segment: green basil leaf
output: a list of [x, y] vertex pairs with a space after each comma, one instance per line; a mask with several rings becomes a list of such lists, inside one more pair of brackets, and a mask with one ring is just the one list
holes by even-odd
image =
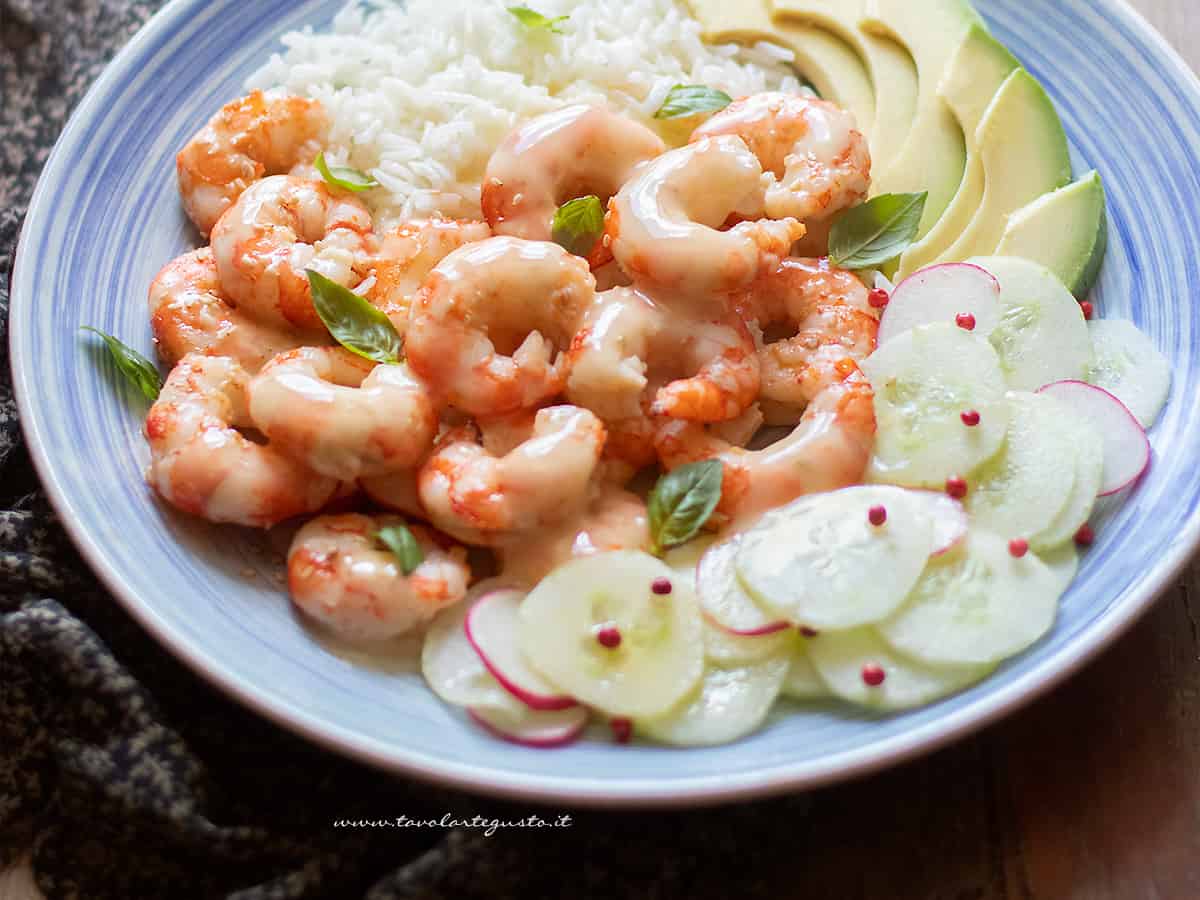
[[532, 9], [522, 6], [507, 7], [508, 12], [514, 16], [524, 26], [532, 31], [544, 31], [557, 34], [564, 33], [556, 26], [560, 23], [569, 20], [569, 15], [558, 16], [554, 18], [550, 18]]
[[157, 398], [163, 385], [161, 376], [155, 364], [141, 354], [126, 345], [117, 339], [91, 326], [85, 326], [80, 330], [91, 332], [101, 337], [106, 345], [108, 353], [120, 374], [131, 384], [152, 404]]
[[678, 119], [720, 110], [732, 103], [732, 98], [723, 91], [700, 85], [675, 85], [668, 94], [659, 110], [654, 114], [654, 118], [662, 120]]
[[325, 182], [330, 185], [357, 193], [380, 186], [377, 181], [367, 174], [353, 168], [337, 166], [329, 167], [323, 152], [320, 152], [314, 161], [314, 165]]
[[587, 257], [604, 231], [604, 208], [599, 198], [595, 194], [571, 200], [559, 207], [554, 216], [552, 226], [553, 240], [569, 252], [579, 256]]
[[333, 337], [341, 346], [362, 357], [382, 364], [395, 364], [400, 360], [401, 338], [386, 315], [362, 297], [313, 270], [307, 270], [315, 309]]
[[708, 520], [720, 499], [724, 472], [723, 464], [718, 460], [708, 460], [684, 466], [662, 476], [648, 497], [649, 526], [655, 553], [686, 542], [696, 535]]
[[413, 572], [424, 561], [424, 555], [419, 543], [409, 528], [403, 525], [393, 525], [381, 529], [374, 533], [375, 540], [382, 544], [393, 553], [400, 565], [402, 573], [407, 576]]
[[927, 192], [916, 194], [886, 194], [875, 197], [866, 203], [848, 210], [839, 216], [831, 228], [829, 240], [829, 258], [836, 267], [855, 270], [881, 267], [901, 254], [916, 238], [925, 206]]

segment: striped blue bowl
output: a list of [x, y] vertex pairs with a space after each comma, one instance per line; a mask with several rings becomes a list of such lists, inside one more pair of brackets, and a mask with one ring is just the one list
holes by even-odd
[[1123, 631], [1177, 575], [1200, 539], [1200, 373], [1198, 369], [1200, 208], [1200, 84], [1159, 37], [1119, 0], [980, 0], [981, 10], [996, 34], [1047, 87], [1063, 116], [1078, 171], [1099, 168], [1110, 192], [1111, 249], [1096, 300], [1104, 315], [1132, 317], [1175, 362], [1175, 390], [1154, 436], [1155, 466], [1130, 498], [1109, 513], [1052, 634], [976, 688], [928, 708], [885, 719], [828, 708], [780, 711], [762, 732], [731, 747], [689, 751], [593, 741], [556, 751], [525, 750], [490, 738], [433, 697], [414, 672], [358, 666], [318, 644], [294, 617], [277, 577], [279, 549], [172, 513], [154, 500], [141, 477], [147, 458], [136, 400], [116, 393], [80, 337], [79, 326], [95, 325], [152, 355], [145, 296], [159, 266], [191, 246], [192, 234], [180, 211], [173, 174], [173, 153], [273, 50], [282, 31], [330, 21], [339, 0], [174, 0], [118, 56], [82, 103], [56, 147], [34, 196], [18, 253], [11, 309], [12, 360], [23, 423], [38, 469], [69, 531], [96, 572], [143, 625], [196, 670], [261, 713], [324, 744], [391, 771], [489, 792], [595, 804], [683, 804], [805, 788], [869, 771], [935, 748], [1012, 710], [1070, 674]]

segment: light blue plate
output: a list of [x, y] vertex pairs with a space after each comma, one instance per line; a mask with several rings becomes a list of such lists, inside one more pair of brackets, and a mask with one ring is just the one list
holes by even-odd
[[80, 325], [94, 325], [153, 355], [145, 297], [159, 266], [191, 246], [192, 234], [180, 211], [173, 173], [173, 154], [223, 102], [240, 94], [244, 77], [272, 51], [281, 32], [330, 21], [339, 0], [177, 0], [160, 13], [115, 60], [78, 109], [47, 165], [31, 207], [17, 259], [11, 314], [12, 358], [25, 431], [37, 465], [63, 520], [91, 565], [139, 621], [192, 667], [255, 709], [325, 745], [396, 772], [494, 793], [596, 804], [685, 804], [810, 787], [866, 772], [933, 749], [1018, 707], [1072, 672], [1124, 630], [1178, 574], [1200, 539], [1200, 374], [1196, 349], [1200, 323], [1200, 183], [1200, 84], [1148, 26], [1115, 0], [984, 0], [979, 6], [996, 34], [1047, 87], [1063, 115], [1079, 171], [1098, 167], [1110, 191], [1111, 248], [1097, 300], [1103, 315], [1132, 317], [1175, 362], [1175, 390], [1154, 436], [1155, 465], [1131, 498], [1104, 525], [1051, 635], [978, 687], [927, 709], [880, 720], [827, 710], [778, 715], [764, 731], [731, 747], [688, 751], [590, 741], [557, 751], [525, 750], [488, 737], [428, 692], [417, 675], [359, 668], [327, 652], [296, 622], [263, 547], [237, 530], [217, 530], [171, 513], [156, 503], [141, 479], [147, 456], [138, 414], [114, 392], [78, 334]]

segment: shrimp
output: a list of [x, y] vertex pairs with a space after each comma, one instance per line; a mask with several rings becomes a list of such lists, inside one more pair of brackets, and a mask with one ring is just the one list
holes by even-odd
[[718, 459], [724, 464], [724, 481], [717, 511], [719, 519], [743, 528], [765, 512], [807, 494], [831, 491], [862, 482], [873, 448], [876, 427], [872, 388], [860, 373], [828, 387], [810, 403], [797, 427], [786, 437], [763, 450], [753, 451], [730, 445], [697, 424], [680, 421], [666, 422], [655, 437], [662, 464], [669, 469], [705, 459]]
[[651, 412], [655, 415], [706, 423], [722, 422], [737, 418], [756, 401], [760, 388], [759, 362], [754, 338], [740, 314], [733, 312], [712, 321], [676, 316], [659, 339], [658, 356], [697, 374], [668, 383], [657, 391]]
[[[483, 182], [481, 200], [485, 218], [498, 234], [540, 241], [552, 241], [552, 223], [559, 205], [576, 198], [596, 194], [603, 204], [627, 182], [641, 164], [665, 152], [666, 146], [654, 132], [630, 119], [598, 106], [575, 105], [542, 115], [522, 125], [507, 136], [489, 160]], [[600, 241], [589, 258], [595, 268], [611, 259], [611, 255]]]
[[267, 177], [249, 187], [212, 228], [212, 247], [222, 287], [235, 305], [261, 322], [323, 334], [326, 328], [314, 308], [306, 270], [312, 269], [344, 286], [356, 284], [369, 264], [372, 250], [371, 216], [361, 202], [350, 196], [335, 196], [325, 184], [288, 176]]
[[345, 639], [363, 642], [385, 640], [402, 635], [426, 624], [438, 611], [464, 599], [471, 576], [463, 547], [444, 547], [427, 527], [408, 526], [422, 552], [422, 560], [406, 575], [394, 553], [379, 542], [376, 536], [384, 528], [403, 525], [405, 520], [394, 516], [373, 516], [353, 513], [318, 517], [305, 524], [294, 537], [288, 555], [288, 584], [293, 602], [300, 611]]
[[787, 259], [778, 270], [754, 283], [741, 302], [769, 338], [774, 327], [784, 327], [779, 340], [767, 343], [757, 352], [762, 380], [760, 395], [772, 424], [795, 424], [806, 405], [826, 387], [858, 371], [857, 365], [876, 349], [879, 324], [867, 301], [867, 290], [852, 272], [831, 268], [827, 260]]
[[420, 519], [425, 519], [426, 515], [419, 498], [418, 479], [419, 466], [383, 475], [360, 479], [359, 485], [371, 500], [386, 509]]
[[378, 365], [340, 348], [303, 348], [284, 353], [272, 359], [248, 385], [250, 419], [276, 446], [300, 460], [316, 472], [340, 480], [352, 481], [361, 477], [385, 474], [417, 465], [432, 448], [437, 432], [437, 411], [426, 387], [414, 378], [404, 364]]
[[566, 519], [587, 502], [589, 484], [600, 460], [605, 438], [605, 427], [591, 412], [573, 407], [560, 406], [543, 409], [536, 414], [532, 436], [503, 457], [492, 456], [478, 443], [476, 429], [465, 427], [451, 430], [419, 472], [418, 483], [421, 504], [435, 527], [466, 543], [491, 547], [518, 534]]
[[484, 240], [491, 236], [491, 229], [483, 222], [432, 218], [412, 221], [396, 228], [381, 237], [371, 263], [374, 279], [363, 295], [368, 301], [385, 313], [401, 337], [406, 333], [412, 300], [433, 268], [450, 253], [464, 245]]
[[550, 243], [496, 237], [455, 250], [435, 267], [412, 305], [406, 343], [409, 363], [417, 374], [442, 392], [450, 404], [472, 415], [497, 415], [536, 405], [562, 392], [567, 376], [567, 348], [595, 297], [595, 282], [583, 260]]
[[794, 218], [806, 223], [823, 221], [838, 212], [863, 202], [870, 189], [871, 158], [866, 138], [857, 130], [854, 116], [829, 102], [798, 94], [767, 92], [740, 99], [712, 117], [695, 131], [690, 140], [700, 142], [724, 135], [735, 135], [746, 142], [768, 176], [764, 207], [766, 216], [773, 219]]
[[638, 286], [659, 298], [688, 303], [704, 302], [745, 287], [760, 275], [775, 269], [806, 230], [796, 219], [742, 221], [727, 230], [721, 230], [731, 215], [751, 220], [761, 213], [764, 201], [761, 165], [740, 137], [720, 136], [671, 151], [650, 162], [610, 200], [605, 236], [618, 263]]
[[152, 454], [147, 479], [163, 499], [182, 510], [214, 522], [267, 528], [288, 518], [320, 509], [335, 493], [338, 481], [316, 474], [275, 447], [252, 442], [236, 430], [237, 425], [247, 424], [246, 391], [249, 376], [235, 360], [189, 353], [175, 366], [147, 417], [144, 430]]
[[150, 288], [149, 299], [151, 322], [158, 354], [163, 361], [172, 367], [188, 353], [199, 352], [206, 355], [231, 357], [250, 373], [256, 373], [268, 359], [305, 342], [320, 343], [320, 337], [303, 338], [282, 328], [274, 328], [257, 322], [229, 303], [222, 291], [211, 249], [203, 248], [183, 255], [167, 264], [156, 277]]
[[617, 487], [597, 488], [591, 503], [577, 515], [544, 530], [533, 540], [527, 537], [503, 544], [498, 549], [503, 577], [523, 584], [534, 585], [555, 569], [572, 559], [617, 550], [648, 550], [651, 544], [646, 503], [637, 495]]
[[330, 123], [322, 105], [314, 100], [272, 92], [254, 91], [247, 96], [227, 104], [195, 135], [177, 156], [177, 171], [182, 201], [189, 217], [200, 231], [207, 235], [224, 212], [233, 205], [245, 189], [265, 176], [289, 173], [295, 167], [311, 163], [326, 139]]

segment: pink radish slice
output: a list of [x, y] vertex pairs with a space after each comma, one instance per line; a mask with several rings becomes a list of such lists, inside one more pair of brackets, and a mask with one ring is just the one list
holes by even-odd
[[491, 708], [469, 708], [468, 713], [475, 722], [492, 734], [506, 741], [528, 747], [544, 749], [563, 746], [576, 740], [585, 730], [589, 717], [589, 711], [580, 705], [566, 709], [551, 711], [540, 711], [524, 708], [518, 708], [510, 710]]
[[1000, 285], [994, 276], [980, 267], [965, 262], [932, 266], [918, 271], [902, 281], [895, 289], [882, 317], [878, 337], [880, 345], [918, 326], [940, 322], [955, 323], [959, 316], [966, 314], [974, 318], [974, 332], [985, 338], [996, 328], [1000, 318]]
[[1129, 410], [1115, 396], [1101, 388], [1079, 381], [1061, 381], [1042, 387], [1039, 392], [1052, 396], [1073, 410], [1092, 426], [1103, 442], [1103, 470], [1099, 496], [1115, 494], [1137, 481], [1150, 465], [1151, 449], [1145, 430]]
[[515, 589], [498, 589], [484, 594], [470, 609], [464, 621], [464, 627], [467, 638], [488, 670], [502, 687], [533, 710], [544, 711], [564, 710], [576, 706], [575, 700], [556, 691], [554, 687], [527, 665], [518, 648], [518, 610], [526, 592]]
[[746, 637], [761, 637], [777, 633], [791, 627], [789, 623], [764, 612], [745, 591], [738, 580], [734, 564], [738, 546], [737, 541], [726, 541], [714, 545], [702, 555], [697, 570], [696, 584], [701, 609], [707, 619], [721, 629], [735, 635]]

